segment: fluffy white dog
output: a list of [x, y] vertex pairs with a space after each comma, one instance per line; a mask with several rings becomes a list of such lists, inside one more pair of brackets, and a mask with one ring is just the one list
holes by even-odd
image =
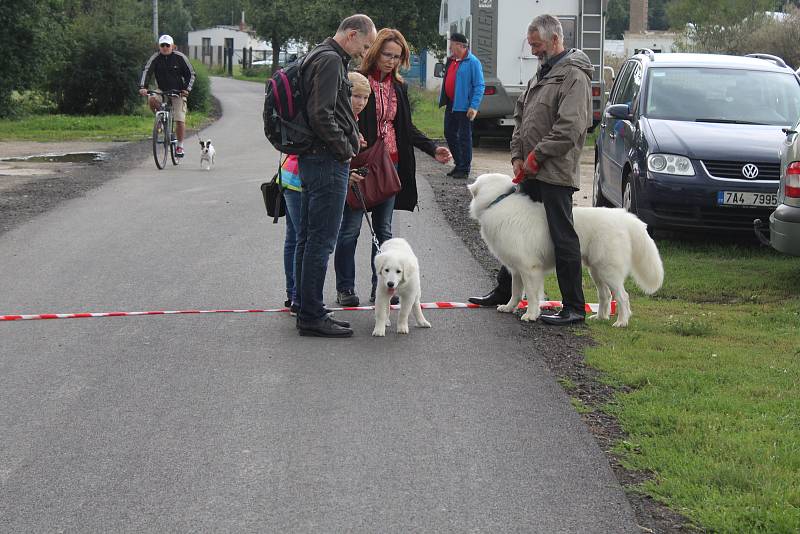
[[199, 141], [201, 147], [200, 162], [201, 169], [205, 169], [210, 171], [214, 164], [215, 156], [215, 149], [212, 144], [210, 139], [206, 141]]
[[[512, 273], [512, 296], [507, 304], [498, 306], [498, 311], [510, 313], [515, 310], [524, 292], [530, 297], [542, 295], [544, 275], [555, 268], [554, 250], [546, 220], [543, 204], [532, 201], [526, 194], [513, 194], [497, 200], [512, 189], [512, 177], [502, 174], [483, 174], [467, 187], [471, 194], [470, 215], [480, 223], [482, 237], [490, 250]], [[657, 247], [646, 231], [646, 225], [635, 216], [622, 209], [575, 207], [573, 211], [574, 225], [580, 241], [582, 260], [587, 267], [598, 289], [599, 303], [598, 319], [610, 319], [612, 293], [617, 300], [617, 320], [613, 326], [626, 327], [631, 316], [629, 297], [623, 284], [630, 273], [639, 287], [647, 294], [652, 294], [660, 288], [663, 281], [664, 271]], [[522, 317], [522, 321], [534, 321], [540, 316], [539, 306], [532, 302]]]
[[385, 327], [390, 325], [389, 316], [391, 297], [396, 293], [400, 300], [400, 307], [397, 328], [397, 333], [406, 335], [409, 331], [409, 315], [413, 312], [418, 327], [431, 328], [430, 324], [423, 315], [420, 303], [421, 291], [418, 260], [407, 241], [401, 238], [394, 238], [386, 241], [382, 244], [380, 253], [375, 256], [374, 263], [378, 278], [375, 305], [375, 324], [372, 335], [381, 337], [385, 336]]

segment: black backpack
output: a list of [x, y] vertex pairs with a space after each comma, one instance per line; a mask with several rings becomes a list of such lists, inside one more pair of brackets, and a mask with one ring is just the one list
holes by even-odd
[[305, 56], [301, 56], [277, 71], [266, 82], [263, 114], [264, 130], [266, 137], [277, 150], [285, 154], [301, 154], [307, 152], [312, 146], [314, 139], [314, 135], [308, 123], [302, 86], [302, 70], [304, 63], [317, 54], [329, 50], [335, 52], [330, 48], [320, 46]]

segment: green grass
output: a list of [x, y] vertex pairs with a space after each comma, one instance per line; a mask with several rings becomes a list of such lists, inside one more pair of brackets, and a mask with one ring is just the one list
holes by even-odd
[[[232, 70], [233, 74], [233, 79], [245, 81], [250, 81], [262, 83], [265, 83], [271, 74], [271, 66], [260, 66], [249, 69], [242, 69], [241, 65], [234, 65]], [[227, 77], [227, 69], [224, 69], [220, 66], [215, 66], [209, 69], [209, 74], [212, 76]]]
[[[654, 478], [637, 488], [682, 513], [702, 527], [714, 532], [800, 532], [800, 258], [781, 256], [770, 249], [702, 243], [688, 244], [661, 240], [659, 246], [666, 272], [664, 286], [655, 296], [645, 297], [629, 279], [634, 316], [627, 330], [612, 328], [609, 323], [590, 322], [589, 331], [599, 345], [586, 350], [587, 363], [603, 372], [608, 383], [625, 387], [605, 409], [618, 418], [629, 437], [614, 449], [628, 468], [654, 473]], [[594, 286], [587, 277], [584, 284], [587, 299], [596, 301]], [[553, 276], [546, 281], [548, 295], [559, 294]]]
[[[439, 91], [429, 91], [421, 89], [417, 87], [409, 87], [409, 96], [412, 102], [412, 118], [414, 125], [429, 137], [437, 139], [444, 138], [443, 126], [444, 118], [444, 108], [438, 107]], [[585, 146], [594, 146], [598, 130], [596, 128], [595, 131], [588, 134], [585, 142]]]
[[[150, 137], [153, 123], [153, 114], [143, 107], [134, 115], [77, 116], [54, 114], [39, 114], [26, 116], [16, 120], [0, 120], [0, 139], [8, 141], [74, 141], [79, 140], [102, 141], [130, 141], [144, 139]], [[198, 128], [208, 121], [208, 114], [189, 111], [187, 127], [191, 129]]]
[[415, 87], [409, 87], [409, 95], [412, 105], [412, 120], [415, 126], [429, 137], [435, 139], [440, 139], [444, 138], [444, 108], [438, 107], [439, 91], [428, 91]]

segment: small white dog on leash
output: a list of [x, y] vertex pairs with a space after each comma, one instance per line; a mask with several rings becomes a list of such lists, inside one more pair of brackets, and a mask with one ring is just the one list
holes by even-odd
[[214, 164], [215, 156], [215, 149], [212, 144], [210, 139], [206, 141], [200, 140], [201, 152], [200, 161], [201, 169], [205, 169], [210, 171]]
[[391, 297], [396, 293], [400, 300], [400, 307], [397, 326], [397, 333], [406, 335], [409, 331], [409, 315], [413, 312], [418, 327], [430, 329], [431, 325], [423, 316], [420, 302], [421, 296], [421, 291], [418, 260], [407, 241], [401, 238], [394, 238], [386, 241], [381, 245], [380, 253], [375, 256], [374, 263], [378, 278], [375, 305], [375, 324], [372, 336], [384, 337], [386, 326], [390, 326], [389, 315]]

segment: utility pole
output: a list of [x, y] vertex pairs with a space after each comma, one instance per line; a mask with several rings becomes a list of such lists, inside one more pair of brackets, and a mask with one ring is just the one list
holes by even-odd
[[153, 10], [152, 19], [152, 27], [154, 36], [156, 41], [157, 41], [159, 37], [158, 14], [158, 0], [152, 0], [152, 12]]

